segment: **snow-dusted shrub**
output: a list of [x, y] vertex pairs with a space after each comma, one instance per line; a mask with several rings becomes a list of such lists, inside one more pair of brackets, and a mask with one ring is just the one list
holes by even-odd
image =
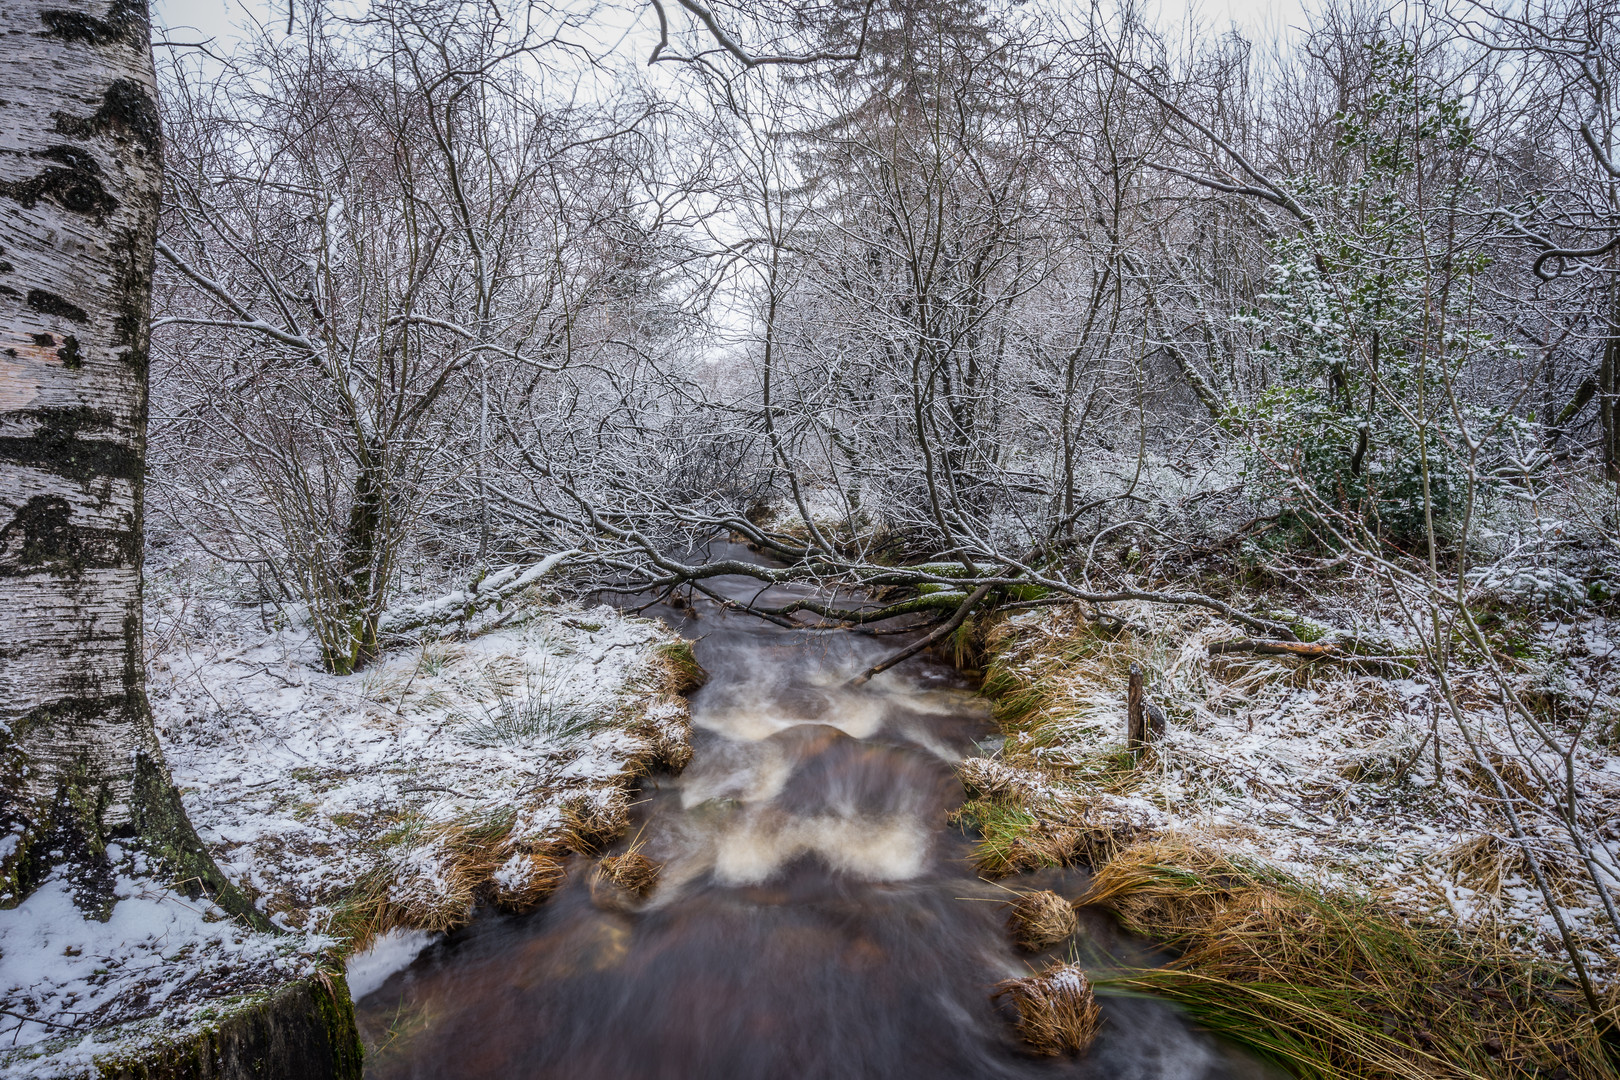
[[1358, 177], [1343, 186], [1303, 185], [1297, 193], [1299, 205], [1312, 207], [1316, 227], [1273, 243], [1272, 287], [1259, 309], [1238, 319], [1261, 339], [1255, 354], [1271, 375], [1266, 391], [1239, 414], [1252, 442], [1252, 471], [1262, 489], [1281, 500], [1287, 516], [1315, 532], [1365, 531], [1400, 544], [1450, 529], [1480, 492], [1478, 474], [1470, 471], [1468, 434], [1501, 433], [1508, 419], [1460, 402], [1442, 389], [1459, 381], [1467, 368], [1506, 348], [1478, 328], [1473, 279], [1486, 266], [1484, 259], [1452, 253], [1437, 257], [1432, 233], [1469, 190], [1461, 181], [1425, 204], [1415, 185], [1420, 157], [1466, 155], [1473, 138], [1458, 99], [1421, 88], [1410, 52], [1376, 42], [1371, 59], [1380, 87], [1361, 107], [1338, 115], [1339, 145], [1360, 168]]
[[1579, 579], [1557, 568], [1549, 566], [1499, 565], [1483, 569], [1469, 576], [1477, 595], [1493, 597], [1510, 604], [1534, 610], [1575, 611], [1587, 599], [1588, 587]]

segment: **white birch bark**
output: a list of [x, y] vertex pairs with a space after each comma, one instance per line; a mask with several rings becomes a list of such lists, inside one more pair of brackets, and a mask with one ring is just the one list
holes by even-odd
[[218, 884], [218, 873], [197, 843], [162, 763], [143, 687], [140, 565], [151, 272], [163, 165], [146, 0], [7, 0], [0, 15], [0, 358], [0, 907], [16, 904], [56, 864], [68, 871], [86, 911], [110, 912], [112, 880], [103, 848], [112, 837], [137, 837], [171, 869]]

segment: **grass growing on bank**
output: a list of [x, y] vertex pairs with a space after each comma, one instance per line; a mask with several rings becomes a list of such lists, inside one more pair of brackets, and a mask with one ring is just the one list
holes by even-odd
[[1568, 1077], [1610, 1080], [1620, 1073], [1574, 986], [1549, 967], [1508, 954], [1493, 941], [1427, 921], [1407, 921], [1372, 898], [1317, 889], [1267, 867], [1168, 837], [1132, 846], [1103, 865], [1079, 903], [1113, 910], [1127, 929], [1179, 949], [1179, 957], [1163, 968], [1134, 970], [1095, 980], [1100, 987], [1147, 992], [1176, 1001], [1200, 1024], [1308, 1078], [1384, 1080], [1442, 1077]]
[[[1328, 1080], [1442, 1077], [1616, 1080], [1620, 1038], [1600, 1034], [1620, 1020], [1620, 982], [1610, 984], [1607, 1013], [1596, 1017], [1563, 973], [1526, 890], [1527, 869], [1455, 733], [1436, 724], [1432, 688], [1405, 667], [1320, 663], [1288, 657], [1211, 654], [1208, 645], [1244, 634], [1205, 612], [1170, 615], [1120, 603], [1095, 622], [1062, 607], [980, 626], [978, 662], [1006, 744], [991, 758], [969, 758], [957, 767], [969, 795], [956, 820], [979, 831], [978, 869], [992, 878], [1062, 863], [1096, 867], [1095, 886], [1076, 902], [1113, 909], [1127, 928], [1179, 953], [1165, 968], [1112, 971], [1098, 986], [1173, 999], [1202, 1024], [1303, 1076]], [[1170, 715], [1169, 732], [1149, 750], [1125, 752], [1125, 687], [1132, 662], [1143, 667], [1149, 697]], [[1491, 733], [1497, 773], [1519, 780], [1518, 750], [1496, 726], [1489, 682], [1471, 671], [1457, 674], [1472, 724]], [[1541, 829], [1542, 861], [1570, 915], [1596, 909], [1554, 830]], [[1603, 742], [1594, 738], [1582, 744], [1576, 766], [1587, 771], [1592, 814], [1603, 821], [1616, 804]], [[1592, 954], [1612, 959], [1615, 945], [1590, 920], [1579, 932]], [[1521, 693], [1535, 692], [1535, 669], [1524, 669]], [[1512, 789], [1530, 806], [1535, 793], [1521, 783]]]
[[685, 696], [703, 686], [708, 681], [708, 674], [697, 661], [692, 642], [682, 637], [657, 645], [656, 654], [664, 672], [662, 690], [667, 693]]

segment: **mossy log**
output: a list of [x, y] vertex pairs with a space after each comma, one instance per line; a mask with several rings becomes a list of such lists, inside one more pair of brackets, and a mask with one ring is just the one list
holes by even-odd
[[96, 1075], [103, 1080], [302, 1080], [361, 1080], [363, 1052], [348, 987], [340, 974], [291, 982], [273, 991], [236, 1000], [218, 1011], [218, 1017], [190, 1026], [172, 1038], [158, 1037], [141, 1049], [99, 1060]]

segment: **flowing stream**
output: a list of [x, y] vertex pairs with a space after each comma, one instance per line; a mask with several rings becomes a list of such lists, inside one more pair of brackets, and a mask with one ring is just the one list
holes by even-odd
[[[564, 1078], [571, 1080], [1080, 1077], [1189, 1080], [1262, 1076], [1259, 1068], [1193, 1029], [1163, 1002], [1103, 996], [1104, 1026], [1095, 1046], [1082, 1058], [1036, 1058], [1021, 1049], [1008, 1010], [989, 997], [996, 981], [1040, 968], [1053, 955], [1151, 960], [1101, 918], [1084, 913], [1077, 941], [1041, 957], [1017, 952], [1004, 929], [1009, 888], [1052, 888], [1073, 897], [1085, 884], [1079, 871], [1049, 871], [989, 884], [974, 874], [970, 840], [945, 820], [964, 797], [951, 765], [997, 738], [985, 704], [948, 665], [920, 656], [856, 689], [845, 682], [906, 639], [778, 627], [699, 602], [700, 613], [661, 611], [691, 638], [710, 679], [691, 699], [695, 757], [682, 775], [646, 779], [630, 832], [663, 867], [656, 890], [634, 906], [593, 898], [586, 859], [572, 859], [567, 883], [532, 915], [487, 913], [437, 943], [358, 1004], [368, 1047], [367, 1076], [379, 1078]], [[754, 597], [757, 581], [716, 579], [730, 596]], [[773, 588], [761, 601], [783, 603], [792, 592]]]

